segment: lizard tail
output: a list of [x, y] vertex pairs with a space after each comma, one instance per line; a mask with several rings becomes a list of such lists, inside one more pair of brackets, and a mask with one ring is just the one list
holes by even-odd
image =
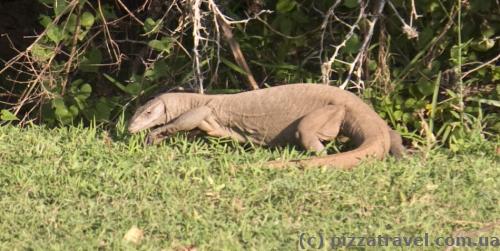
[[359, 164], [363, 160], [368, 158], [372, 158], [380, 160], [386, 155], [386, 153], [381, 146], [383, 143], [379, 141], [368, 141], [357, 148], [347, 152], [324, 156], [312, 157], [314, 158], [300, 160], [280, 161], [278, 160], [266, 162], [266, 166], [274, 168], [282, 168], [287, 166], [296, 165], [305, 168], [323, 166], [338, 168], [343, 169], [350, 169]]
[[[274, 168], [281, 168], [292, 165], [296, 165], [305, 168], [317, 166], [324, 166], [345, 169], [350, 169], [358, 164], [365, 159], [369, 159], [371, 158], [380, 160], [384, 158], [388, 153], [391, 146], [391, 138], [388, 126], [380, 118], [380, 123], [358, 123], [359, 121], [354, 121], [350, 119], [346, 125], [346, 132], [348, 136], [354, 136], [355, 143], [357, 143], [358, 147], [350, 151], [331, 155], [320, 156], [302, 160], [278, 161], [280, 160], [266, 162], [266, 166]], [[374, 130], [375, 127], [379, 130]]]

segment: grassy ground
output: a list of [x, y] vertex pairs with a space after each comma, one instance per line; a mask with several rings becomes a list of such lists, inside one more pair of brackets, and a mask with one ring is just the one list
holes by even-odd
[[[287, 156], [295, 153], [271, 151], [261, 148], [246, 150], [226, 144], [208, 143], [203, 142], [187, 143], [182, 138], [161, 146], [143, 147], [139, 136], [110, 138], [103, 132], [98, 130], [75, 128], [50, 130], [41, 128], [20, 129], [8, 126], [0, 128], [0, 246], [4, 249], [19, 249], [112, 250], [116, 249], [167, 250], [193, 246], [200, 250], [293, 250], [298, 248], [299, 233], [306, 233], [306, 238], [321, 230], [325, 235], [386, 236], [413, 236], [428, 233], [431, 237], [448, 236], [463, 231], [470, 233], [500, 219], [500, 171], [494, 143], [480, 143], [473, 152], [452, 157], [439, 152], [433, 153], [426, 159], [414, 157], [400, 161], [390, 160], [365, 164], [352, 171], [328, 170], [324, 169], [302, 170], [295, 168], [272, 170], [262, 168], [265, 159]], [[143, 238], [139, 245], [124, 241], [123, 237], [134, 225], [143, 231]], [[483, 236], [499, 236], [499, 226], [482, 231]]]

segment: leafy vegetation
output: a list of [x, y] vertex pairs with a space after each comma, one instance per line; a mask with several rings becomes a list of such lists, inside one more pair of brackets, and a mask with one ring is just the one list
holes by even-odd
[[[53, 129], [42, 127], [21, 128], [10, 126], [0, 127], [0, 223], [0, 245], [6, 249], [52, 250], [57, 249], [101, 249], [180, 250], [193, 246], [199, 250], [296, 250], [299, 233], [314, 233], [321, 230], [328, 234], [366, 236], [417, 236], [427, 232], [430, 236], [449, 236], [481, 229], [500, 218], [499, 157], [493, 153], [496, 145], [482, 141], [468, 146], [462, 154], [455, 155], [435, 150], [429, 158], [415, 156], [401, 161], [369, 162], [351, 171], [316, 169], [301, 170], [294, 168], [275, 170], [265, 168], [265, 159], [298, 157], [298, 152], [290, 150], [272, 151], [261, 148], [244, 149], [239, 145], [226, 142], [187, 142], [182, 135], [159, 147], [143, 147], [144, 135], [127, 136], [120, 128], [115, 135], [93, 128], [78, 128], [72, 127]], [[124, 241], [124, 236], [134, 225], [144, 232], [136, 244]], [[499, 236], [498, 223], [496, 227], [479, 232], [476, 236]]]
[[498, 114], [500, 69], [498, 65], [500, 8], [497, 1], [422, 0], [406, 1], [307, 0], [239, 1], [198, 1], [133, 1], [39, 0], [38, 35], [12, 59], [6, 58], [0, 72], [1, 90], [1, 120], [23, 123], [33, 120], [52, 126], [94, 121], [112, 126], [119, 116], [131, 110], [146, 97], [178, 85], [213, 90], [230, 88], [243, 90], [247, 71], [231, 58], [232, 47], [227, 46], [216, 18], [222, 16], [233, 29], [233, 35], [260, 85], [300, 82], [321, 82], [344, 87], [363, 94], [386, 120], [404, 134], [409, 144], [426, 146], [445, 145], [456, 152], [470, 132], [478, 129], [486, 137], [500, 133], [500, 123]]

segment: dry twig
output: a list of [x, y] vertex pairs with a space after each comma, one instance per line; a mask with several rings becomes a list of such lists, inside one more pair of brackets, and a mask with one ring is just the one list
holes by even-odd
[[246, 75], [247, 84], [250, 89], [253, 90], [259, 89], [258, 85], [250, 69], [240, 48], [239, 43], [235, 40], [228, 21], [227, 20], [212, 0], [209, 0], [209, 4], [212, 11], [215, 16], [218, 25], [222, 26], [222, 34], [229, 44], [234, 57], [238, 65], [245, 71]]
[[[368, 46], [372, 38], [375, 26], [381, 14], [387, 0], [378, 0], [376, 11], [371, 20], [368, 20], [368, 31], [361, 46], [359, 51], [354, 59], [351, 63], [344, 62], [337, 59], [338, 54], [341, 48], [345, 47], [346, 43], [350, 40], [358, 26], [359, 22], [367, 16], [365, 3], [361, 3], [358, 16], [354, 24], [348, 25], [350, 29], [343, 41], [334, 47], [334, 53], [327, 62], [322, 63], [321, 73], [322, 71], [322, 82], [326, 84], [330, 82], [330, 77], [333, 63], [337, 61], [349, 65], [348, 75], [340, 86], [344, 90], [351, 81], [352, 74], [355, 73], [359, 82], [360, 83], [354, 83], [357, 88], [363, 88], [363, 83], [361, 79], [362, 66], [362, 62], [365, 57], [368, 50]], [[335, 16], [334, 11], [335, 7], [340, 3], [336, 1], [329, 10], [328, 13], [325, 17], [322, 28], [325, 29], [329, 18], [332, 16], [341, 23], [346, 24]], [[322, 40], [324, 36], [322, 33]]]

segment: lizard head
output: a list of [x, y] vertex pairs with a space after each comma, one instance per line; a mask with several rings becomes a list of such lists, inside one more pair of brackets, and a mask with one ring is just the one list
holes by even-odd
[[158, 98], [154, 98], [142, 106], [138, 108], [133, 117], [129, 120], [128, 127], [128, 131], [131, 133], [135, 133], [142, 130], [154, 127], [154, 126], [166, 123], [167, 121], [166, 113], [166, 109], [165, 105], [162, 100]]

